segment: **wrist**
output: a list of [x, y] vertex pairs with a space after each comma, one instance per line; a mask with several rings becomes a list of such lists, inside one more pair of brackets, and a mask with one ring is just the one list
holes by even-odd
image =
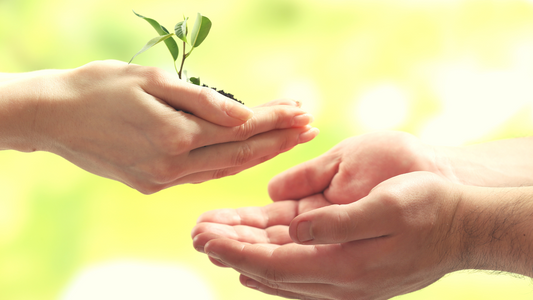
[[53, 84], [56, 79], [54, 76], [58, 71], [52, 70], [47, 70], [20, 74], [0, 83], [0, 149], [8, 149], [26, 152], [38, 151], [46, 149], [46, 140], [42, 121], [46, 119], [46, 112], [42, 111], [43, 103], [50, 103], [56, 90]]
[[435, 153], [435, 163], [440, 173], [453, 182], [473, 186], [497, 186], [498, 176], [501, 175], [498, 171], [491, 167], [483, 161], [482, 154], [471, 150], [467, 147], [433, 146]]
[[531, 235], [533, 207], [533, 188], [529, 187], [517, 188], [492, 188], [465, 186], [454, 220], [453, 229], [456, 238], [459, 242], [457, 255], [459, 263], [461, 269], [474, 269], [510, 272], [533, 277], [533, 236]]

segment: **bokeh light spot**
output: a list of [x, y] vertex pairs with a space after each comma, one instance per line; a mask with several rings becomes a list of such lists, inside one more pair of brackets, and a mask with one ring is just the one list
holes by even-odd
[[61, 300], [114, 300], [118, 299], [139, 300], [152, 299], [165, 300], [186, 299], [209, 300], [214, 299], [209, 287], [201, 278], [189, 270], [181, 266], [137, 261], [118, 261], [88, 268], [81, 273], [71, 284], [67, 289]]
[[409, 104], [409, 98], [405, 91], [396, 85], [390, 84], [382, 84], [371, 89], [361, 95], [355, 107], [357, 119], [357, 122], [361, 124], [368, 130], [380, 130], [393, 129], [398, 127], [406, 120]]

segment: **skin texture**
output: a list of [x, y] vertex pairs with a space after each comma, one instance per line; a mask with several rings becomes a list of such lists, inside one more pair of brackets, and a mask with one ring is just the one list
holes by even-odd
[[[533, 226], [533, 188], [523, 185], [533, 179], [523, 166], [530, 164], [529, 151], [523, 150], [532, 144], [529, 138], [503, 141], [458, 148], [428, 146], [409, 134], [393, 132], [380, 132], [348, 139], [321, 156], [276, 176], [269, 185], [269, 192], [275, 203], [266, 206], [207, 212], [200, 217], [192, 233], [194, 247], [200, 252], [207, 253], [214, 264], [221, 267], [230, 267], [241, 273], [241, 283], [264, 293], [298, 299], [386, 299], [423, 288], [450, 272], [463, 269], [499, 270], [533, 277], [533, 238], [530, 233]], [[501, 187], [502, 182], [512, 187]]]
[[3, 74], [0, 79], [0, 149], [12, 149], [25, 152], [38, 151], [48, 151], [61, 156], [89, 172], [122, 182], [146, 194], [150, 194], [171, 186], [187, 183], [197, 183], [236, 174], [248, 168], [270, 159], [302, 143], [310, 141], [318, 134], [318, 130], [309, 126], [314, 118], [298, 107], [298, 103], [292, 100], [278, 100], [250, 109], [211, 90], [183, 82], [157, 68], [130, 65], [116, 61], [97, 61], [72, 70], [57, 70], [41, 71], [23, 74]]

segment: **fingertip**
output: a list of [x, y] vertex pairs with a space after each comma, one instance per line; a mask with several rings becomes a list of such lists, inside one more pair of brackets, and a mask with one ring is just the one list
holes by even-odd
[[193, 247], [198, 251], [202, 253], [206, 253], [205, 250], [206, 247], [209, 242], [215, 239], [221, 238], [222, 237], [218, 235], [213, 233], [203, 233], [201, 232], [195, 233], [193, 228], [193, 233], [194, 235], [192, 239], [193, 239]]
[[262, 107], [280, 105], [284, 105], [296, 107], [300, 108], [301, 107], [301, 103], [300, 101], [288, 98], [281, 98], [283, 99], [279, 99], [271, 101], [268, 102], [257, 106], [255, 107]]
[[283, 187], [283, 173], [282, 173], [273, 177], [269, 182], [267, 188], [268, 193], [270, 198], [274, 201], [286, 200], [288, 199], [282, 199], [280, 191]]
[[291, 127], [304, 127], [313, 123], [314, 119], [314, 117], [310, 114], [306, 113], [295, 116], [291, 121]]
[[252, 279], [248, 278], [242, 278], [241, 276], [240, 280], [243, 285], [249, 288], [256, 289], [256, 291], [259, 287], [259, 283], [256, 281]]
[[300, 244], [307, 245], [312, 244], [314, 240], [314, 236], [312, 222], [309, 220], [302, 220], [298, 217], [294, 218], [289, 226], [289, 234], [291, 238], [295, 243]]
[[212, 263], [217, 266], [220, 267], [224, 268], [228, 268], [229, 267], [220, 261], [211, 257], [208, 257], [211, 262]]
[[319, 129], [314, 127], [310, 127], [310, 129], [300, 134], [298, 139], [298, 143], [301, 144], [306, 143], [314, 139], [319, 133]]
[[301, 244], [302, 243], [308, 242], [314, 240], [312, 224], [312, 222], [308, 221], [300, 221], [296, 226], [296, 236], [297, 242]]
[[241, 124], [242, 124], [249, 120], [254, 116], [254, 112], [249, 108], [244, 105], [238, 103], [227, 98], [226, 103], [226, 113], [228, 116], [241, 122]]

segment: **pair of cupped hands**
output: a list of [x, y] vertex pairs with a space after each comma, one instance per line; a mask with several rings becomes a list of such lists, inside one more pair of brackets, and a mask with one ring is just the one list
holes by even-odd
[[[450, 266], [439, 260], [441, 248], [439, 244], [448, 241], [442, 236], [432, 236], [435, 223], [447, 223], [440, 219], [442, 210], [454, 210], [453, 205], [434, 198], [447, 197], [446, 186], [455, 184], [442, 177], [441, 172], [431, 162], [431, 152], [414, 137], [405, 133], [381, 132], [351, 138], [342, 142], [323, 155], [279, 174], [270, 181], [268, 191], [274, 203], [261, 207], [216, 210], [204, 213], [192, 231], [193, 243], [196, 250], [205, 253], [214, 264], [221, 267], [230, 267], [241, 273], [240, 280], [242, 284], [268, 294], [297, 299], [384, 299], [418, 289], [435, 281], [449, 271]], [[419, 274], [412, 269], [422, 270], [430, 264], [436, 269]]]
[[[347, 139], [322, 155], [279, 174], [270, 181], [268, 191], [273, 202], [265, 206], [215, 210], [202, 214], [192, 232], [193, 244], [197, 251], [207, 254], [212, 263], [220, 267], [230, 267], [240, 273], [241, 284], [268, 294], [297, 299], [386, 299], [418, 290], [435, 282], [447, 273], [468, 268], [494, 269], [514, 271], [511, 266], [521, 264], [486, 254], [511, 251], [503, 246], [497, 251], [488, 248], [504, 243], [508, 233], [501, 228], [495, 239], [493, 232], [484, 233], [493, 227], [492, 223], [484, 219], [484, 214], [493, 217], [507, 209], [500, 209], [511, 192], [507, 190], [484, 188], [467, 184], [453, 170], [442, 149], [425, 144], [410, 134], [398, 132], [376, 132]], [[516, 231], [513, 247], [520, 243], [521, 231], [509, 228], [509, 232]], [[502, 214], [502, 224], [520, 224], [508, 219], [509, 215]], [[464, 169], [474, 169], [468, 162], [462, 161]]]

